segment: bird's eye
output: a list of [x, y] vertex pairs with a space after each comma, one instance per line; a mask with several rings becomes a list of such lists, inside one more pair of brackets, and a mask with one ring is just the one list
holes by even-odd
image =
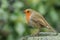
[[27, 11], [28, 14], [30, 11]]

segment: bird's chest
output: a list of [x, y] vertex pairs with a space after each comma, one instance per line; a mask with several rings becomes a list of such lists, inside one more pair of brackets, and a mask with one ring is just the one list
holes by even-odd
[[30, 20], [30, 18], [31, 14], [26, 14], [26, 19], [28, 23]]
[[33, 24], [33, 20], [32, 22], [33, 15], [31, 14], [32, 15], [29, 14], [27, 15], [26, 16], [27, 22], [31, 27]]

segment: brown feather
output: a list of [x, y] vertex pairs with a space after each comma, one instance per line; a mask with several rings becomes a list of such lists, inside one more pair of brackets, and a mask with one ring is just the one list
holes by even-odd
[[30, 21], [32, 21], [30, 24], [34, 23], [32, 22], [36, 23], [32, 25], [36, 25], [38, 28], [42, 26], [41, 25], [49, 29], [50, 29], [50, 31], [56, 32], [48, 23], [43, 16], [39, 13], [33, 10], [30, 12], [32, 13], [31, 16]]

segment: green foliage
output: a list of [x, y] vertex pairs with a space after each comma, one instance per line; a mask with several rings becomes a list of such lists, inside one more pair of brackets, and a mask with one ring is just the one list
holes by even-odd
[[[29, 28], [27, 24], [26, 23], [25, 14], [23, 13], [24, 11], [24, 9], [31, 8], [41, 13], [46, 19], [49, 23], [49, 24], [53, 25], [51, 26], [53, 27], [58, 31], [60, 32], [59, 29], [60, 31], [59, 27], [60, 29], [60, 17], [59, 19], [60, 15], [60, 1], [58, 0], [1, 0], [0, 13], [0, 20], [2, 20], [5, 22], [1, 22], [6, 24], [2, 24], [4, 25], [2, 29], [1, 27], [3, 26], [0, 25], [1, 30], [7, 31], [8, 32], [9, 30], [10, 34], [7, 36], [7, 40], [14, 40], [16, 37], [16, 39], [22, 36], [29, 35], [32, 33], [33, 35], [32, 31], [33, 33], [33, 30], [37, 31], [34, 29]], [[45, 30], [41, 30], [43, 31], [47, 31], [47, 29], [43, 29]], [[0, 36], [2, 36], [1, 34]], [[1, 24], [2, 23], [0, 23], [0, 24]], [[31, 29], [31, 30], [30, 31], [30, 29]]]

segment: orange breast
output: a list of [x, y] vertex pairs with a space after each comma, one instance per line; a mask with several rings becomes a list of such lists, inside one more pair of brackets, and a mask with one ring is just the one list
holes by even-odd
[[30, 19], [31, 14], [30, 16], [30, 13], [26, 13], [26, 19], [28, 23]]

